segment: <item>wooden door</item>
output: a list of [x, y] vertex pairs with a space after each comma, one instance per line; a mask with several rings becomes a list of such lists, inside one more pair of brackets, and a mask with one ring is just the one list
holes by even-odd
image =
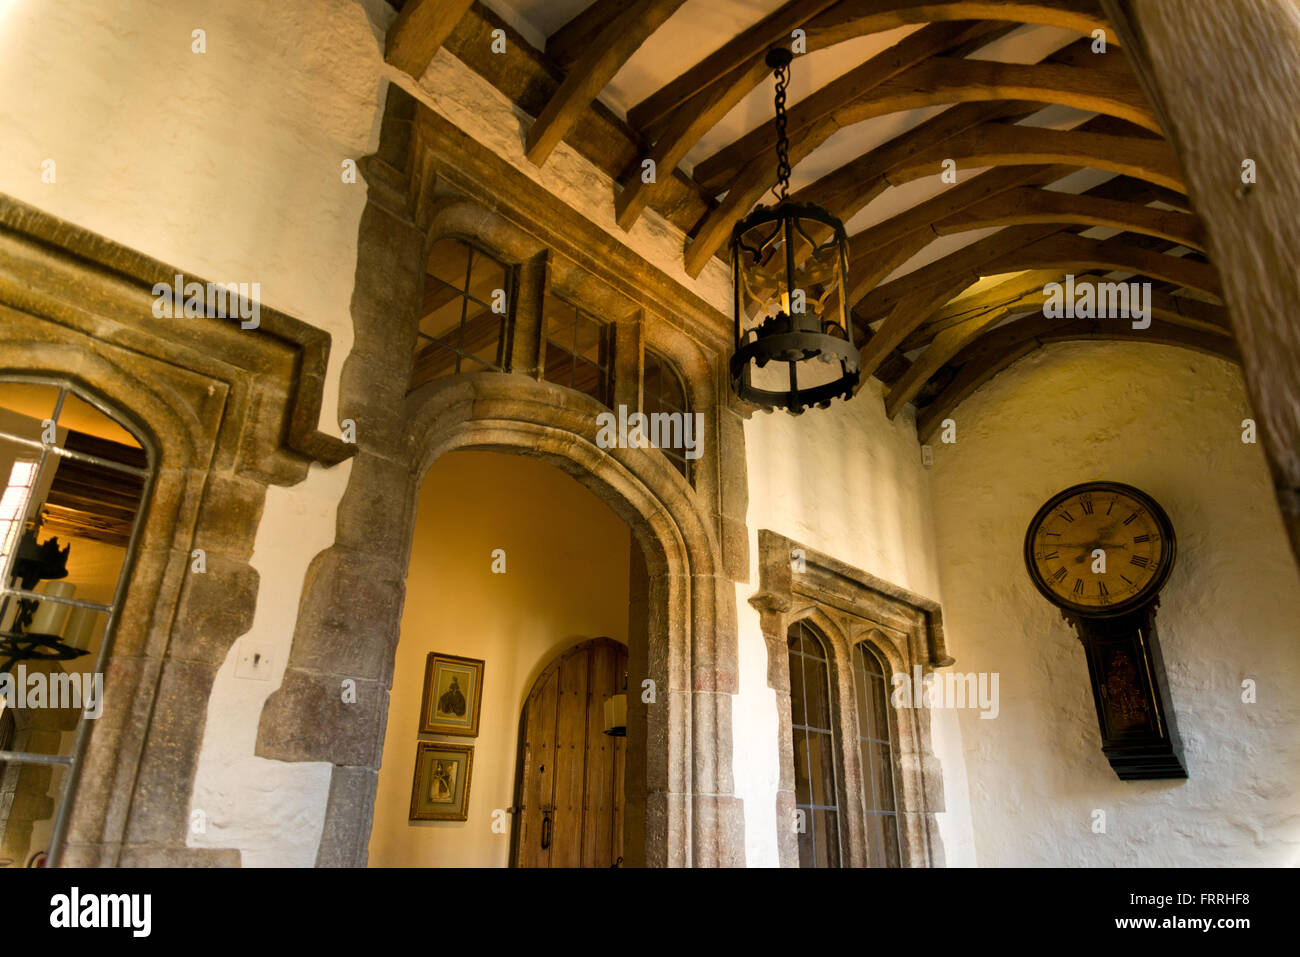
[[627, 647], [608, 638], [596, 638], [573, 647], [552, 661], [537, 680], [522, 710], [516, 783], [512, 865], [519, 867], [612, 867], [622, 857], [625, 738], [604, 735], [604, 704], [613, 694], [624, 693]]

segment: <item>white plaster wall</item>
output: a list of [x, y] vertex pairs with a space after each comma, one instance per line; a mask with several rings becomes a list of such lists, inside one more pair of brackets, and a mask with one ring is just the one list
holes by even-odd
[[[745, 425], [749, 486], [750, 582], [737, 585], [741, 688], [733, 703], [734, 769], [737, 793], [745, 802], [747, 864], [751, 866], [777, 866], [775, 796], [779, 779], [776, 696], [767, 683], [767, 649], [757, 613], [747, 601], [758, 588], [758, 530], [769, 529], [926, 597], [941, 601], [938, 565], [933, 545], [929, 475], [921, 464], [920, 449], [910, 411], [891, 421], [884, 415], [881, 384], [873, 379], [854, 399], [794, 417], [785, 413], [755, 414]], [[947, 862], [952, 866], [975, 864], [967, 804], [960, 731], [951, 712], [933, 714], [931, 743], [944, 771], [946, 810], [937, 816]]]
[[[1054, 345], [1012, 366], [957, 408], [957, 443], [936, 446], [932, 490], [948, 641], [960, 669], [1000, 673], [1001, 711], [993, 721], [960, 711], [979, 863], [983, 866], [1188, 866], [1293, 865], [1300, 862], [1300, 803], [1294, 785], [1300, 775], [1295, 688], [1300, 681], [1300, 578], [1285, 539], [1261, 448], [1241, 442], [1241, 421], [1250, 414], [1237, 367], [1222, 360], [1163, 345], [1090, 343]], [[1119, 782], [1103, 756], [1083, 652], [1071, 629], [1029, 583], [1021, 552], [1026, 526], [1043, 501], [1066, 486], [1097, 478], [1130, 483], [1156, 497], [1172, 519], [1179, 546], [1176, 565], [1164, 591], [1156, 623], [1190, 776], [1186, 782]], [[1241, 682], [1248, 677], [1258, 683], [1258, 704], [1243, 704]], [[1092, 833], [1093, 809], [1106, 813], [1106, 833]]]

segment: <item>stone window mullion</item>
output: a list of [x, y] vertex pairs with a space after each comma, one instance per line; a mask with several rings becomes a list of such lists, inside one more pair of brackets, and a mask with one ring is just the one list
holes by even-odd
[[534, 378], [540, 378], [540, 358], [544, 333], [543, 306], [547, 279], [548, 253], [543, 251], [523, 262], [517, 269], [515, 285], [514, 322], [509, 338], [505, 368], [507, 372], [517, 373]]
[[626, 406], [630, 412], [642, 408], [641, 395], [644, 366], [644, 337], [642, 316], [639, 311], [613, 323], [613, 361], [611, 369], [611, 407], [615, 409], [621, 404]]

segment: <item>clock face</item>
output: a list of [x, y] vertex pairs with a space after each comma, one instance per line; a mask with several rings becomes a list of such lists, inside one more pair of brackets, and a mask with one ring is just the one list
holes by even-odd
[[1154, 596], [1164, 582], [1172, 564], [1174, 549], [1172, 528], [1158, 504], [1136, 489], [1116, 483], [1096, 482], [1067, 489], [1045, 504], [1029, 527], [1025, 545], [1026, 560], [1036, 585], [1053, 602], [1081, 613], [1102, 616], [1123, 612]]

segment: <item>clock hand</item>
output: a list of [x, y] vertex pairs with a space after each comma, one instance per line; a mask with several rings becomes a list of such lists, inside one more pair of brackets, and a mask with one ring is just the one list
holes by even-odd
[[1127, 545], [1118, 543], [1110, 544], [1099, 542], [1091, 542], [1089, 543], [1051, 543], [1058, 548], [1083, 548], [1091, 550], [1096, 548], [1111, 549], [1118, 549], [1127, 550]]

